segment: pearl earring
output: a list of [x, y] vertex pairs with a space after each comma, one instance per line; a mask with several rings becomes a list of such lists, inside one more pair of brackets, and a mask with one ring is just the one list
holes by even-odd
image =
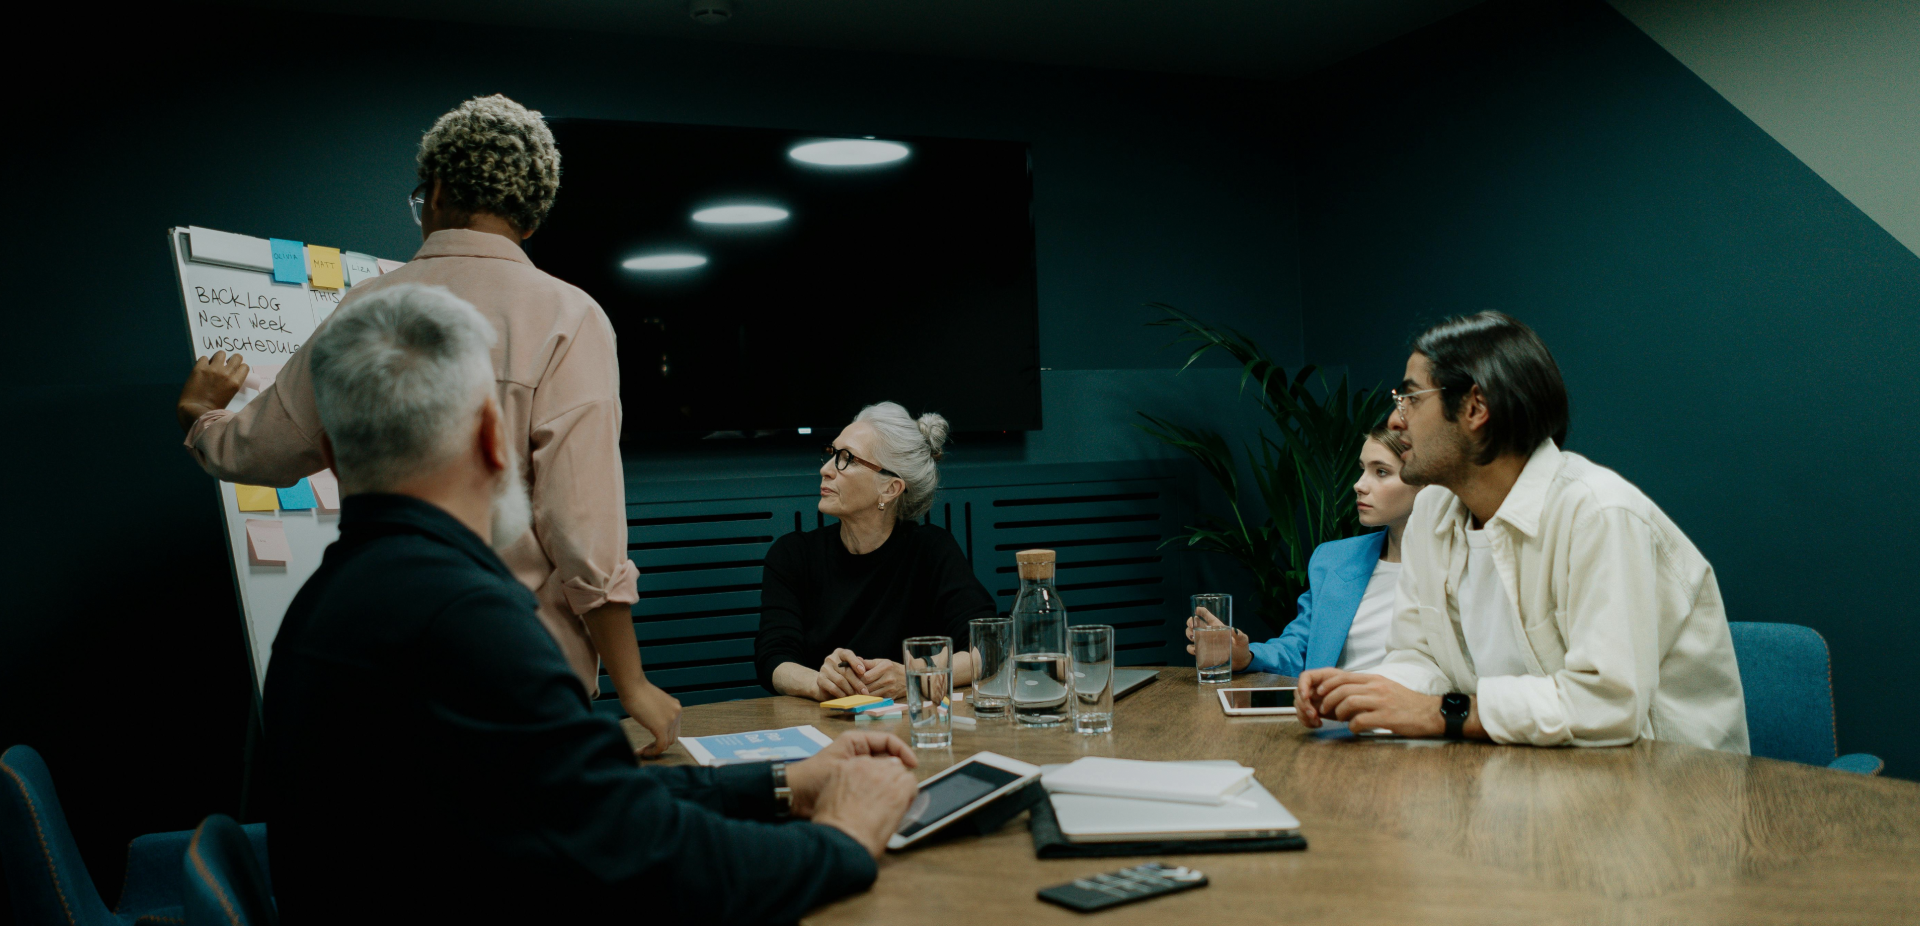
[[879, 510], [884, 510], [885, 508], [885, 504], [886, 503], [883, 502], [879, 503]]

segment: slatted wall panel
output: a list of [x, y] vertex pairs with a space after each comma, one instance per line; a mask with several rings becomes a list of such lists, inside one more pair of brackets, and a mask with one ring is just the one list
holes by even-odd
[[[753, 662], [753, 639], [758, 626], [762, 561], [772, 541], [800, 526], [813, 527], [813, 498], [784, 498], [631, 504], [629, 508], [629, 555], [638, 569], [639, 600], [634, 607], [635, 630], [648, 678], [687, 705], [769, 695], [756, 683]], [[602, 699], [615, 695], [609, 678], [601, 677]], [[617, 700], [601, 706], [617, 711]]]
[[964, 514], [970, 522], [975, 571], [1005, 614], [1011, 607], [1019, 586], [1013, 553], [1030, 548], [1052, 548], [1057, 554], [1056, 585], [1068, 607], [1071, 624], [1109, 624], [1116, 628], [1117, 662], [1122, 665], [1173, 664], [1185, 659], [1183, 631], [1178, 622], [1189, 582], [1182, 548], [1159, 546], [1182, 523], [1167, 479], [1146, 479], [1015, 486], [964, 490]]
[[[1185, 521], [1177, 478], [1134, 464], [1105, 464], [1082, 467], [983, 467], [951, 473], [925, 521], [950, 530], [970, 559], [977, 575], [1005, 614], [1018, 587], [1013, 555], [1016, 550], [1045, 546], [1059, 552], [1058, 584], [1074, 622], [1115, 625], [1121, 665], [1170, 664], [1186, 660], [1179, 618], [1191, 581], [1184, 547], [1158, 545]], [[629, 554], [639, 570], [640, 599], [632, 611], [647, 677], [687, 705], [769, 695], [756, 683], [752, 657], [763, 559], [773, 540], [791, 531], [822, 526], [811, 476], [665, 485], [629, 479]], [[603, 676], [601, 710], [620, 711], [610, 680]]]

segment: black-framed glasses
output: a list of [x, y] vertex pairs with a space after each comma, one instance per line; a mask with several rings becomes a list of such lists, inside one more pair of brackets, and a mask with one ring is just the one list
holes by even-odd
[[849, 450], [828, 445], [822, 447], [822, 463], [832, 461], [838, 471], [845, 472], [852, 463], [857, 463], [884, 476], [899, 478], [898, 474], [855, 455]]
[[429, 190], [429, 185], [423, 182], [410, 193], [407, 200], [413, 219], [417, 226], [423, 226], [423, 210]]

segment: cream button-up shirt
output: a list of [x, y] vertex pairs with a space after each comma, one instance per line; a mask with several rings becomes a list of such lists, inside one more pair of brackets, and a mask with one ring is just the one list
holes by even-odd
[[[583, 291], [535, 268], [519, 245], [498, 234], [458, 229], [433, 232], [408, 264], [349, 290], [340, 307], [397, 283], [440, 285], [474, 305], [499, 334], [493, 350], [498, 400], [509, 437], [525, 462], [533, 514], [531, 530], [500, 554], [507, 567], [539, 598], [539, 617], [591, 694], [597, 693], [598, 657], [580, 615], [605, 603], [637, 602], [637, 569], [627, 556], [627, 525], [619, 439], [621, 424], [618, 363], [613, 330], [601, 307]], [[325, 467], [320, 452], [321, 427], [313, 393], [308, 353], [296, 350], [270, 386], [237, 413], [218, 410], [200, 417], [185, 438], [189, 451], [208, 473], [226, 481], [285, 487]]]
[[1405, 534], [1402, 572], [1385, 662], [1372, 671], [1414, 690], [1434, 695], [1457, 691], [1475, 695], [1481, 721], [1495, 742], [1540, 745], [1621, 746], [1643, 737], [1741, 753], [1749, 751], [1743, 692], [1724, 608], [1712, 568], [1693, 545], [1650, 499], [1616, 473], [1548, 441], [1536, 448], [1498, 512], [1485, 525], [1503, 588], [1515, 604], [1528, 674], [1479, 678], [1462, 632], [1457, 591], [1467, 566], [1469, 511], [1456, 495], [1437, 485], [1420, 491]]

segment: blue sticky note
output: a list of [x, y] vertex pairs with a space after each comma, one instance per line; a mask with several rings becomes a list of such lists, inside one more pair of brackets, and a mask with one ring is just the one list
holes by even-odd
[[307, 279], [305, 248], [303, 242], [274, 238], [269, 238], [274, 281], [279, 283], [304, 284]]
[[315, 496], [307, 479], [303, 478], [293, 487], [276, 489], [280, 510], [309, 510], [316, 507]]

